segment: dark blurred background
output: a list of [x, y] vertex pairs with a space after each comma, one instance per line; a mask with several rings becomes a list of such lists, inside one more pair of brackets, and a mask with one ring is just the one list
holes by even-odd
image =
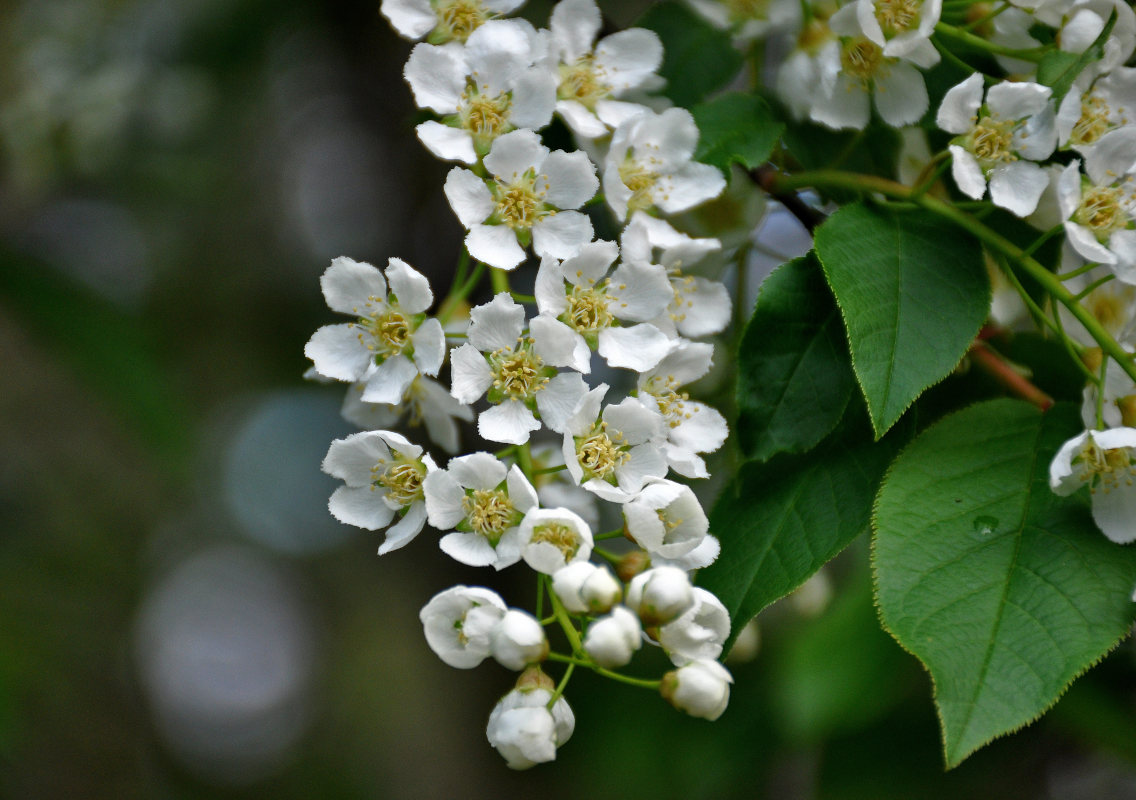
[[[754, 661], [732, 665], [737, 681], [730, 710], [715, 724], [685, 718], [651, 694], [577, 674], [568, 690], [578, 728], [554, 764], [512, 774], [484, 739], [487, 714], [513, 677], [491, 662], [472, 672], [447, 668], [426, 647], [416, 613], [432, 594], [454, 583], [494, 581], [509, 601], [528, 605], [527, 586], [441, 559], [429, 533], [383, 560], [374, 556], [381, 536], [339, 526], [325, 511], [334, 482], [318, 470], [330, 440], [353, 430], [338, 415], [344, 388], [304, 383], [303, 344], [318, 326], [332, 322], [317, 281], [332, 256], [347, 255], [383, 266], [395, 254], [427, 273], [443, 293], [462, 239], [440, 189], [447, 166], [428, 158], [411, 131], [417, 116], [400, 74], [411, 45], [393, 35], [373, 0], [3, 0], [0, 9], [0, 716], [0, 796], [7, 798], [339, 798], [622, 797], [627, 798], [1136, 797], [1132, 645], [1126, 644], [1039, 724], [989, 748], [944, 776], [929, 682], [916, 663], [879, 630], [871, 603], [865, 541], [860, 541], [803, 594], [763, 615], [761, 648]], [[645, 3], [609, 2], [603, 8], [621, 26], [633, 19]], [[525, 8], [533, 21], [547, 20], [548, 2]]]

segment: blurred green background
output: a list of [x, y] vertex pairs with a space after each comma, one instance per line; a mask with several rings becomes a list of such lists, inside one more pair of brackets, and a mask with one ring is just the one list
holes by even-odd
[[[434, 593], [451, 584], [493, 582], [512, 603], [529, 604], [530, 586], [440, 559], [429, 534], [382, 560], [374, 555], [380, 538], [337, 524], [325, 511], [334, 482], [318, 470], [329, 442], [351, 430], [337, 413], [344, 389], [304, 383], [303, 345], [317, 326], [331, 322], [317, 280], [332, 256], [347, 255], [381, 265], [395, 254], [427, 273], [443, 291], [462, 233], [440, 192], [447, 166], [427, 158], [410, 129], [417, 116], [400, 74], [411, 45], [395, 37], [371, 0], [6, 0], [0, 7], [0, 366], [0, 672], [0, 796], [7, 798], [443, 798], [518, 797], [727, 798], [1136, 798], [1135, 652], [1128, 642], [1081, 681], [1044, 720], [943, 774], [929, 682], [918, 665], [879, 630], [871, 602], [866, 541], [860, 540], [807, 593], [766, 611], [757, 658], [732, 666], [737, 680], [730, 710], [715, 724], [683, 717], [653, 695], [577, 674], [568, 690], [578, 729], [553, 764], [512, 774], [484, 739], [487, 713], [513, 677], [491, 662], [472, 672], [448, 669], [425, 646], [416, 612]], [[644, 3], [609, 2], [603, 7], [620, 25], [632, 20]], [[527, 7], [531, 20], [547, 20], [548, 2]]]

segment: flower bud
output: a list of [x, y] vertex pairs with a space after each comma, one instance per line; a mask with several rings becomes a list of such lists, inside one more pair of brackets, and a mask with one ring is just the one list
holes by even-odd
[[547, 689], [517, 689], [511, 691], [497, 703], [490, 715], [486, 732], [488, 740], [506, 760], [508, 767], [515, 769], [526, 769], [536, 764], [554, 760], [557, 747], [567, 742], [574, 730], [575, 716], [563, 697], [557, 699], [549, 710], [548, 705], [553, 693]]
[[1103, 350], [1099, 347], [1091, 347], [1081, 351], [1081, 359], [1084, 365], [1091, 373], [1095, 374], [1099, 373], [1103, 359]]
[[509, 609], [492, 630], [490, 636], [490, 651], [495, 660], [507, 669], [522, 670], [528, 665], [542, 661], [547, 657], [549, 646], [543, 630], [538, 620], [526, 612], [516, 609]]
[[639, 615], [640, 619], [645, 626], [663, 625], [673, 620], [688, 609], [694, 602], [693, 588], [687, 573], [676, 567], [663, 566], [651, 569], [635, 577], [628, 586], [627, 605]]
[[587, 562], [575, 562], [554, 573], [552, 581], [553, 590], [564, 605], [570, 612], [580, 614], [598, 614], [606, 612], [622, 598], [622, 589], [619, 583], [607, 568]]
[[598, 619], [589, 626], [582, 647], [594, 661], [602, 667], [615, 668], [623, 666], [630, 662], [634, 653], [642, 644], [642, 633], [638, 618], [629, 610], [622, 606], [616, 606], [610, 613]]
[[727, 669], [717, 661], [702, 660], [693, 662], [668, 673], [662, 679], [660, 689], [662, 696], [676, 708], [692, 716], [712, 720], [719, 718], [728, 705], [732, 677]]
[[714, 594], [697, 586], [693, 590], [694, 602], [683, 614], [658, 629], [657, 639], [675, 664], [680, 665], [696, 660], [713, 660], [719, 657], [730, 630], [729, 612]]
[[435, 595], [419, 613], [429, 647], [448, 665], [464, 669], [475, 667], [490, 654], [490, 633], [505, 614], [506, 608], [504, 601], [494, 592], [486, 588], [458, 585]]
[[1121, 415], [1121, 421], [1123, 426], [1136, 428], [1136, 395], [1128, 395], [1117, 399], [1116, 403]]
[[635, 577], [644, 571], [650, 565], [650, 557], [644, 550], [635, 550], [627, 553], [621, 558], [616, 566], [616, 570], [620, 579], [625, 582], [629, 582]]

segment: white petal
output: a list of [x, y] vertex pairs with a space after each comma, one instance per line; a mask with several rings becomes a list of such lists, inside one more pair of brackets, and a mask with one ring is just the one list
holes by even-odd
[[1030, 82], [1014, 82], [1004, 81], [996, 84], [987, 91], [986, 103], [992, 113], [1004, 120], [1018, 120], [1038, 114], [1047, 108], [1052, 91], [1049, 87]]
[[523, 71], [512, 80], [512, 103], [510, 107], [509, 122], [516, 127], [538, 130], [546, 126], [551, 120], [556, 104], [556, 79], [550, 71], [542, 68], [534, 68]]
[[[606, 383], [601, 383], [586, 393], [572, 413], [566, 427], [566, 432], [574, 436], [581, 436], [590, 431], [599, 415], [602, 401], [609, 387]], [[572, 462], [575, 458], [566, 458], [566, 463]]]
[[371, 364], [372, 354], [361, 341], [358, 327], [352, 323], [322, 326], [313, 335], [304, 348], [305, 356], [313, 361], [314, 367], [321, 376], [337, 380], [354, 381], [362, 377]]
[[560, 209], [576, 209], [594, 196], [599, 187], [594, 165], [585, 153], [578, 151], [570, 153], [558, 150], [549, 154], [540, 167], [540, 172], [548, 178], [548, 190], [545, 196], [546, 202]]
[[561, 263], [556, 259], [547, 257], [541, 259], [535, 280], [534, 293], [540, 314], [545, 314], [555, 317], [567, 309], [567, 302], [561, 268]]
[[388, 526], [395, 512], [382, 501], [382, 493], [369, 487], [361, 487], [339, 486], [332, 495], [329, 501], [329, 511], [340, 522], [370, 530], [377, 530]]
[[625, 261], [612, 272], [609, 294], [616, 303], [610, 309], [618, 318], [640, 322], [655, 318], [664, 311], [674, 298], [674, 292], [665, 269], [659, 265], [642, 262], [629, 262]]
[[1089, 432], [1085, 431], [1064, 443], [1055, 455], [1050, 465], [1049, 476], [1049, 482], [1051, 490], [1061, 496], [1068, 496], [1082, 487], [1084, 482], [1079, 475], [1074, 474], [1072, 464], [1073, 458], [1078, 455], [1089, 437]]
[[502, 462], [494, 456], [485, 452], [476, 452], [471, 454], [453, 459], [449, 462], [448, 469], [455, 479], [464, 487], [468, 489], [494, 489], [506, 480], [508, 470]]
[[462, 224], [468, 229], [488, 218], [495, 208], [491, 192], [482, 179], [469, 170], [455, 166], [447, 175], [444, 187], [444, 192], [452, 208]]
[[960, 191], [973, 199], [981, 199], [986, 191], [986, 179], [980, 166], [973, 155], [958, 145], [949, 145], [949, 150], [952, 155], [951, 169], [953, 178]]
[[712, 344], [700, 342], [679, 341], [674, 343], [669, 353], [652, 371], [651, 375], [662, 375], [672, 377], [679, 386], [695, 381], [707, 374], [713, 363], [713, 354], [714, 348]]
[[411, 314], [417, 314], [425, 311], [433, 303], [433, 294], [428, 281], [421, 273], [411, 267], [403, 260], [391, 257], [385, 274], [389, 285], [389, 291], [396, 295], [400, 308]]
[[444, 470], [430, 472], [423, 481], [426, 509], [430, 525], [441, 531], [452, 530], [465, 516], [463, 502], [466, 496], [464, 490], [454, 477]]
[[1056, 114], [1050, 105], [1040, 112], [1026, 119], [1025, 124], [1020, 126], [1014, 131], [1012, 148], [1023, 158], [1038, 161], [1042, 161], [1048, 158], [1056, 147], [1057, 139], [1057, 131], [1055, 121]]
[[1097, 240], [1095, 236], [1089, 229], [1070, 220], [1066, 220], [1064, 224], [1067, 238], [1069, 243], [1077, 253], [1086, 259], [1104, 264], [1116, 264], [1116, 255]]
[[595, 64], [602, 69], [616, 96], [638, 87], [662, 65], [663, 47], [656, 32], [641, 28], [632, 28], [609, 35], [600, 41], [595, 50]]
[[429, 376], [437, 376], [443, 362], [445, 353], [445, 333], [439, 321], [435, 318], [427, 318], [418, 328], [413, 335], [412, 339], [414, 346], [414, 363], [420, 372]]
[[728, 435], [728, 425], [721, 413], [711, 406], [697, 401], [684, 401], [684, 410], [689, 416], [684, 418], [676, 427], [669, 429], [669, 439], [676, 444], [696, 452], [713, 452], [723, 444]]
[[670, 468], [683, 477], [694, 479], [701, 479], [708, 478], [709, 474], [704, 461], [693, 451], [687, 448], [677, 446], [669, 442], [665, 442], [660, 446], [665, 459]]
[[410, 86], [417, 105], [422, 108], [428, 108], [441, 114], [451, 114], [458, 110], [461, 93], [464, 87], [465, 66], [458, 53], [449, 48], [422, 43], [414, 47], [404, 69], [404, 77]]
[[624, 367], [641, 372], [653, 368], [666, 354], [670, 347], [670, 341], [666, 335], [649, 323], [643, 323], [627, 327], [607, 328], [599, 332], [598, 339], [598, 351], [611, 367]]
[[677, 213], [691, 208], [720, 194], [726, 184], [721, 172], [715, 167], [697, 162], [689, 162], [657, 184], [652, 192], [652, 196], [659, 208], [667, 214]]
[[491, 566], [497, 561], [497, 552], [489, 542], [484, 537], [472, 532], [453, 532], [441, 538], [439, 545], [443, 552], [459, 562], [471, 566]]
[[437, 18], [428, 2], [409, 0], [382, 0], [380, 10], [399, 34], [406, 38], [413, 40], [422, 38], [432, 31], [437, 24]]
[[495, 140], [489, 153], [484, 160], [485, 167], [494, 175], [506, 181], [513, 181], [530, 169], [538, 170], [543, 161], [549, 156], [549, 149], [543, 145], [539, 136], [531, 130], [521, 129], [500, 136]]
[[1056, 181], [1056, 193], [1060, 215], [1063, 220], [1068, 219], [1075, 213], [1082, 200], [1080, 162], [1075, 160], [1062, 170]]
[[471, 322], [468, 334], [468, 342], [479, 350], [487, 353], [502, 349], [511, 349], [516, 345], [524, 325], [525, 313], [524, 307], [517, 303], [506, 292], [499, 292], [490, 302], [474, 307], [470, 313]]
[[387, 359], [374, 370], [367, 379], [362, 398], [366, 402], [397, 404], [401, 403], [403, 396], [411, 382], [419, 373], [417, 368], [406, 356], [398, 355]]
[[591, 139], [606, 135], [608, 131], [607, 125], [578, 101], [568, 100], [558, 100], [555, 109], [572, 131], [577, 135], [584, 138]]
[[550, 256], [561, 259], [567, 259], [577, 254], [583, 246], [592, 240], [594, 233], [591, 221], [587, 216], [579, 212], [570, 210], [559, 212], [541, 219], [532, 227], [533, 249], [540, 256]]
[[901, 62], [892, 65], [890, 71], [885, 74], [878, 75], [875, 81], [873, 96], [876, 108], [882, 119], [890, 125], [897, 127], [917, 122], [927, 110], [929, 102], [925, 83], [922, 74], [913, 65]]
[[[391, 458], [389, 447], [379, 431], [366, 431], [333, 441], [320, 468], [331, 476], [345, 481], [349, 487], [370, 487], [374, 476], [371, 471], [376, 465]], [[411, 457], [415, 457], [421, 453], [420, 447]]]
[[633, 397], [626, 397], [620, 403], [607, 406], [603, 412], [603, 419], [613, 430], [617, 431], [633, 446], [657, 437], [660, 433], [661, 419], [659, 415], [653, 412], [639, 400]]
[[646, 443], [632, 448], [630, 452], [630, 459], [615, 469], [620, 488], [626, 492], [633, 493], [638, 492], [646, 481], [653, 478], [664, 478], [667, 472], [667, 464], [658, 447], [650, 443]]
[[560, 267], [560, 274], [568, 281], [578, 286], [587, 286], [600, 280], [607, 272], [609, 267], [619, 256], [619, 248], [613, 241], [597, 240], [583, 245], [577, 254], [563, 262]]
[[579, 346], [583, 341], [582, 337], [561, 321], [545, 314], [541, 314], [531, 319], [529, 323], [530, 332], [534, 342], [533, 349], [545, 364], [556, 367], [570, 367], [586, 374], [590, 369], [590, 351], [584, 342], [582, 352]]
[[990, 178], [990, 189], [991, 199], [994, 204], [1006, 208], [1020, 217], [1025, 217], [1034, 211], [1041, 196], [1048, 185], [1049, 180], [1048, 173], [1036, 164], [1030, 162], [1018, 161], [993, 169]]
[[549, 27], [551, 31], [562, 62], [570, 64], [591, 51], [592, 44], [601, 27], [600, 11], [593, 0], [564, 0], [555, 5], [550, 18]]
[[431, 153], [440, 159], [448, 161], [459, 161], [471, 165], [476, 163], [477, 157], [470, 133], [466, 130], [448, 126], [431, 120], [419, 124], [416, 128], [417, 137]]
[[835, 129], [849, 128], [854, 129], [863, 129], [867, 125], [870, 118], [870, 103], [868, 94], [862, 83], [845, 74], [839, 74], [831, 93], [818, 97], [810, 110], [810, 117], [814, 120]]
[[508, 471], [507, 482], [507, 487], [510, 500], [515, 509], [523, 513], [527, 513], [532, 509], [538, 507], [539, 503], [538, 496], [535, 489], [524, 475], [518, 465], [514, 464]]
[[619, 165], [610, 156], [605, 166], [602, 178], [602, 182], [605, 200], [619, 221], [626, 218], [628, 213], [628, 204], [632, 197], [633, 193], [623, 182], [619, 172]]
[[360, 316], [360, 311], [370, 298], [385, 299], [387, 291], [386, 282], [378, 269], [368, 263], [355, 261], [347, 257], [337, 257], [320, 278], [321, 288], [329, 308], [337, 312]]
[[605, 127], [613, 129], [617, 128], [625, 122], [635, 117], [650, 111], [648, 107], [639, 103], [635, 103], [615, 100], [602, 99], [597, 101], [595, 114]]
[[409, 508], [400, 521], [388, 529], [383, 543], [378, 550], [378, 555], [383, 555], [404, 546], [414, 539], [420, 532], [426, 521], [426, 511], [424, 502], [415, 502]]
[[492, 384], [493, 374], [482, 353], [472, 345], [467, 343], [451, 351], [451, 362], [452, 384], [451, 395], [459, 402], [467, 405], [473, 403], [484, 395]]
[[503, 225], [483, 225], [477, 224], [472, 227], [465, 241], [467, 249], [472, 257], [491, 266], [506, 270], [512, 270], [525, 260], [525, 251], [519, 244], [512, 229]]
[[495, 442], [518, 445], [528, 443], [531, 432], [541, 429], [541, 424], [523, 402], [511, 398], [482, 412], [478, 418], [478, 433], [486, 440]]
[[579, 373], [561, 373], [551, 379], [542, 391], [537, 394], [536, 401], [543, 423], [551, 430], [557, 433], [564, 433], [569, 416], [589, 389]]

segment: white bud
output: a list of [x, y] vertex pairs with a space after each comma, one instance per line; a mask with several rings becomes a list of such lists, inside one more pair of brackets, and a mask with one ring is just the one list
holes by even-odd
[[506, 606], [498, 594], [486, 588], [458, 585], [435, 595], [419, 613], [428, 645], [447, 665], [464, 669], [475, 667], [490, 654], [490, 633], [505, 614]]
[[564, 698], [559, 698], [548, 708], [553, 693], [546, 689], [518, 689], [511, 691], [497, 703], [490, 715], [486, 731], [489, 742], [506, 759], [508, 766], [514, 769], [526, 769], [536, 764], [554, 760], [557, 747], [567, 742], [574, 730], [574, 715]]
[[606, 612], [621, 599], [622, 591], [620, 583], [607, 568], [587, 562], [575, 562], [554, 573], [552, 580], [553, 590], [566, 608], [572, 613], [581, 614], [598, 614]]
[[688, 486], [667, 480], [657, 480], [650, 483], [632, 500], [623, 506], [623, 510], [628, 532], [632, 539], [652, 555], [667, 559], [679, 559], [694, 551], [707, 536], [709, 525], [706, 515], [693, 492]]
[[694, 602], [693, 588], [687, 573], [676, 567], [664, 566], [648, 570], [633, 578], [628, 588], [627, 605], [638, 614], [644, 625], [653, 626], [665, 624], [675, 619], [689, 608]]
[[495, 660], [506, 668], [520, 671], [530, 664], [538, 663], [547, 657], [549, 646], [543, 630], [538, 620], [526, 612], [516, 609], [509, 609], [492, 630], [490, 636], [490, 651]]
[[618, 668], [630, 662], [634, 653], [642, 644], [642, 631], [640, 623], [634, 613], [622, 606], [616, 606], [609, 614], [599, 618], [589, 626], [582, 647], [596, 663], [605, 668]]
[[660, 689], [662, 696], [676, 708], [692, 716], [712, 720], [719, 718], [728, 705], [732, 677], [727, 669], [715, 660], [695, 661], [665, 675], [662, 680]]
[[694, 603], [682, 614], [671, 622], [660, 627], [658, 631], [658, 641], [667, 652], [673, 663], [680, 665], [697, 660], [713, 660], [719, 657], [730, 630], [729, 612], [714, 594], [696, 586], [693, 590]]

